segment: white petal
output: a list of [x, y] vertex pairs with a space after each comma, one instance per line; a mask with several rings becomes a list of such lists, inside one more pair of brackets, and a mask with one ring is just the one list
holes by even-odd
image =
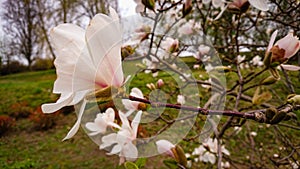
[[174, 157], [173, 153], [172, 153], [171, 149], [175, 147], [176, 146], [167, 140], [158, 140], [160, 141], [156, 141], [157, 149], [160, 154], [166, 153], [171, 156]]
[[269, 8], [268, 7], [267, 0], [249, 0], [249, 3], [256, 8], [262, 11], [268, 11]]
[[131, 101], [128, 99], [122, 99], [122, 103], [127, 110], [135, 110], [136, 108], [137, 107], [133, 105], [135, 104], [131, 104], [134, 102], [132, 101]]
[[138, 111], [134, 119], [133, 119], [131, 124], [132, 128], [132, 129], [134, 133], [135, 139], [137, 136], [137, 132], [139, 124], [141, 119], [142, 111]]
[[108, 153], [108, 155], [115, 154], [121, 153], [119, 152], [122, 150], [122, 146], [118, 144], [116, 145], [112, 148], [112, 149], [110, 153]]
[[131, 143], [133, 142], [130, 142], [128, 143], [123, 147], [122, 154], [125, 156], [126, 160], [132, 161], [136, 159], [138, 156], [138, 151], [135, 145], [133, 144]]
[[115, 112], [112, 108], [108, 108], [106, 111], [104, 116], [106, 117], [104, 117], [106, 122], [113, 122], [115, 119]]
[[293, 71], [299, 71], [300, 69], [300, 67], [298, 66], [293, 65], [289, 65], [281, 64], [282, 68], [286, 70]]
[[53, 103], [43, 104], [41, 107], [43, 112], [46, 113], [52, 113], [68, 105], [70, 105], [70, 103], [71, 103], [73, 99], [73, 95], [71, 93], [69, 94], [62, 94], [60, 98], [55, 102], [57, 103]]
[[224, 6], [224, 2], [221, 0], [212, 0], [212, 3], [215, 8], [218, 8], [222, 6], [223, 4]]
[[81, 121], [85, 108], [87, 101], [84, 99], [81, 105], [78, 116], [76, 123], [74, 125], [68, 133], [66, 137], [63, 140], [63, 141], [67, 139], [69, 139], [74, 136], [77, 132], [80, 126]]
[[112, 84], [118, 87], [122, 85], [123, 81], [123, 72], [121, 62], [121, 53], [122, 33], [119, 27], [119, 22], [113, 20], [109, 17], [105, 15], [97, 14], [92, 20], [86, 32], [86, 38], [90, 54], [97, 70], [96, 78], [96, 82], [107, 84], [109, 85]]
[[140, 98], [143, 98], [143, 94], [141, 90], [140, 89], [135, 87], [136, 88], [132, 88], [130, 95]]
[[269, 52], [273, 46], [276, 38], [277, 36], [278, 30], [277, 30], [273, 32], [270, 39], [269, 46], [268, 44], [267, 52]]
[[81, 52], [85, 45], [85, 35], [84, 37], [85, 31], [78, 26], [71, 24], [62, 24], [52, 29], [50, 33], [51, 40], [57, 53], [57, 57], [54, 62], [58, 76], [57, 80], [55, 82], [53, 92], [56, 93], [60, 93], [68, 91], [71, 92], [72, 90], [71, 85], [72, 87], [72, 75], [74, 71], [74, 68], [78, 59], [81, 54]]
[[127, 130], [128, 128], [128, 130], [131, 129], [129, 122], [125, 114], [120, 111], [119, 112], [119, 116], [122, 122], [122, 128]]
[[99, 131], [100, 133], [100, 129], [102, 132], [102, 128], [95, 123], [91, 122], [86, 123], [86, 126], [85, 126], [88, 130], [93, 131]]
[[111, 133], [111, 134], [104, 136], [103, 136], [101, 140], [102, 140], [102, 144], [100, 145], [100, 149], [103, 149], [112, 145], [116, 143], [117, 143], [116, 138], [117, 138], [117, 134], [115, 133]]
[[289, 58], [296, 54], [300, 48], [300, 42], [296, 36], [293, 36], [293, 33], [290, 33], [283, 38], [277, 41], [275, 45], [278, 45], [280, 49], [281, 48], [285, 50], [285, 56], [283, 57], [288, 58]]

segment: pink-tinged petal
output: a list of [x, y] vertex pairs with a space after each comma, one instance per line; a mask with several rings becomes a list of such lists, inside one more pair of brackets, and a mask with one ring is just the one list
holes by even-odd
[[136, 115], [131, 124], [135, 139], [137, 137], [137, 133], [139, 124], [141, 119], [142, 113], [142, 111], [138, 111]]
[[281, 67], [286, 70], [293, 71], [299, 71], [300, 69], [300, 67], [298, 66], [293, 65], [289, 65], [281, 64]]
[[267, 50], [267, 52], [271, 52], [270, 51], [273, 46], [278, 33], [278, 30], [277, 30], [273, 32], [271, 36]]
[[77, 119], [76, 123], [74, 125], [68, 133], [66, 137], [63, 140], [63, 141], [71, 138], [76, 134], [79, 129], [81, 121], [83, 114], [87, 101], [84, 99], [81, 105]]
[[156, 141], [157, 149], [160, 154], [166, 153], [168, 155], [174, 158], [175, 158], [175, 157], [172, 151], [170, 150], [176, 146], [170, 142], [166, 140], [158, 140], [160, 141]]
[[129, 143], [125, 144], [122, 150], [122, 155], [125, 155], [123, 156], [127, 159], [126, 160], [130, 161], [134, 161], [138, 156], [138, 151], [136, 147], [132, 142], [127, 142]]
[[96, 78], [96, 84], [105, 84], [109, 86], [113, 85], [118, 87], [122, 85], [124, 80], [122, 67], [121, 62], [121, 51], [122, 37], [122, 33], [119, 27], [119, 22], [105, 15], [97, 14], [92, 20], [86, 32], [86, 39], [88, 46], [89, 52], [96, 68], [97, 68], [97, 72], [95, 76]]
[[285, 36], [285, 37], [281, 39], [276, 42], [275, 47], [277, 44], [280, 49], [284, 49], [285, 50], [285, 54], [284, 58], [289, 58], [293, 56], [297, 53], [300, 48], [300, 40], [299, 42], [298, 37], [294, 36], [293, 37], [293, 33], [289, 33], [289, 34]]
[[73, 98], [73, 97], [72, 93], [71, 93], [62, 95], [61, 96], [56, 102], [57, 103], [53, 103], [43, 104], [41, 107], [43, 112], [46, 113], [51, 113], [55, 112], [64, 107], [68, 105], [72, 102]]
[[106, 122], [113, 122], [115, 119], [115, 112], [112, 108], [108, 108], [105, 112], [105, 117], [104, 118]]
[[130, 101], [129, 99], [122, 99], [122, 103], [127, 110], [135, 110], [136, 108], [137, 107], [132, 104], [133, 101]]
[[249, 0], [249, 3], [256, 8], [262, 11], [267, 11], [270, 9], [268, 7], [267, 0]]

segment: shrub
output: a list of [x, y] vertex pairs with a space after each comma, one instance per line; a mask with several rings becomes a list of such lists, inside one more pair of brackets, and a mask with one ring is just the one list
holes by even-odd
[[5, 133], [11, 129], [14, 124], [14, 122], [13, 118], [10, 117], [6, 115], [0, 115], [0, 137], [4, 135]]
[[44, 114], [41, 109], [41, 107], [39, 107], [30, 115], [30, 119], [34, 124], [34, 129], [39, 130], [47, 130], [52, 128], [56, 125], [56, 121], [58, 118], [58, 112], [50, 114]]
[[30, 113], [31, 115], [32, 110], [33, 109], [29, 107], [27, 102], [18, 102], [10, 106], [11, 109], [9, 115], [17, 119], [21, 118], [25, 118], [29, 117]]
[[53, 60], [51, 59], [45, 59], [39, 58], [35, 60], [31, 68], [33, 70], [48, 70], [54, 67], [53, 62]]

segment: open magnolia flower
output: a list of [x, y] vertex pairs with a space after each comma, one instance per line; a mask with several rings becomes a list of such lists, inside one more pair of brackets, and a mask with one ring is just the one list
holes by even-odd
[[170, 142], [167, 140], [158, 140], [160, 141], [156, 141], [156, 142], [158, 153], [163, 154], [165, 154], [173, 158], [175, 158], [175, 156], [172, 150], [173, 149], [175, 149], [175, 145]]
[[119, 111], [119, 115], [122, 122], [122, 127], [118, 127], [120, 130], [116, 133], [112, 133], [108, 135], [102, 137], [102, 144], [100, 145], [100, 149], [104, 149], [108, 147], [113, 146], [112, 150], [108, 154], [108, 155], [117, 154], [120, 156], [120, 164], [124, 163], [125, 159], [131, 161], [135, 160], [138, 156], [138, 151], [136, 147], [133, 142], [136, 140], [138, 127], [141, 119], [142, 111], [137, 112], [136, 116], [135, 117], [130, 125], [126, 115]]
[[93, 132], [88, 135], [94, 136], [100, 133], [105, 133], [108, 126], [116, 127], [116, 128], [120, 127], [118, 125], [114, 123], [115, 117], [115, 113], [113, 109], [112, 108], [108, 108], [105, 112], [106, 113], [101, 113], [97, 114], [97, 116], [94, 121], [95, 122], [90, 122], [86, 123], [86, 128], [91, 131]]
[[[137, 101], [132, 101], [128, 99], [122, 99], [122, 102], [125, 108], [128, 110], [125, 115], [127, 116], [127, 117], [131, 115], [134, 111], [139, 110], [139, 106], [141, 103]], [[144, 98], [143, 94], [141, 90], [137, 88], [132, 88], [130, 95], [138, 98]]]
[[74, 105], [82, 101], [81, 107], [79, 111], [78, 118], [75, 124], [64, 139], [70, 138], [78, 131], [83, 113], [85, 108], [86, 102], [85, 96], [94, 91], [108, 88], [112, 86], [117, 88], [122, 86], [124, 81], [123, 72], [121, 62], [121, 45], [122, 39], [118, 16], [116, 12], [110, 7], [110, 16], [98, 14], [92, 19], [86, 31], [78, 26], [71, 24], [62, 24], [52, 29], [50, 36], [53, 44], [57, 53], [57, 57], [54, 63], [56, 67], [57, 78], [54, 84], [53, 93], [60, 94], [60, 97], [56, 103], [45, 104], [41, 106], [44, 113], [52, 113], [65, 106]]
[[282, 63], [286, 61], [293, 56], [299, 51], [300, 47], [300, 42], [297, 36], [293, 36], [293, 33], [290, 33], [283, 38], [279, 40], [274, 44], [278, 32], [276, 29], [271, 36], [271, 37], [266, 53], [266, 57], [272, 52], [271, 62], [277, 62]]

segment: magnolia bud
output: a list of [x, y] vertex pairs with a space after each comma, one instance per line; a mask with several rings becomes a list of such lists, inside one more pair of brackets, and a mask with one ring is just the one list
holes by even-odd
[[161, 79], [160, 78], [157, 82], [157, 88], [159, 88], [159, 89], [164, 85], [164, 81]]
[[146, 111], [147, 109], [147, 105], [144, 103], [139, 103], [138, 106], [138, 110]]
[[262, 85], [270, 85], [275, 83], [280, 79], [278, 79], [273, 76], [270, 76], [266, 78], [259, 83]]
[[234, 0], [234, 1], [228, 4], [228, 10], [234, 13], [244, 13], [249, 9], [250, 3], [249, 4], [248, 0]]
[[133, 54], [134, 53], [134, 49], [130, 46], [125, 46], [121, 48], [121, 52], [122, 60], [123, 60], [127, 57]]
[[155, 90], [156, 88], [154, 84], [153, 83], [149, 83], [145, 85], [147, 86], [145, 87], [147, 87], [151, 90]]
[[287, 104], [288, 103], [295, 105], [300, 105], [300, 95], [291, 95], [293, 96], [288, 96]]
[[182, 148], [178, 145], [174, 146], [176, 147], [171, 148], [171, 150], [173, 154], [176, 161], [180, 164], [185, 167], [187, 166], [187, 160], [184, 152]]
[[147, 8], [154, 11], [155, 9], [155, 0], [142, 0], [142, 2], [145, 6]]
[[185, 0], [185, 4], [184, 2], [182, 12], [183, 13], [183, 17], [184, 17], [189, 14], [192, 10], [192, 0]]

